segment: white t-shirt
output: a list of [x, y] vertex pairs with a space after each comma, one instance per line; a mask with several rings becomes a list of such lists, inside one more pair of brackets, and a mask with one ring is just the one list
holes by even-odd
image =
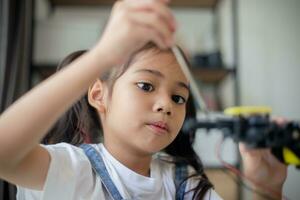
[[[50, 152], [51, 160], [49, 169], [44, 187], [42, 191], [28, 189], [18, 186], [17, 200], [35, 200], [39, 199], [48, 200], [88, 200], [111, 199], [111, 198], [102, 184], [100, 178], [93, 172], [92, 167], [87, 157], [81, 148], [65, 143], [61, 143], [54, 145], [43, 146]], [[109, 153], [102, 144], [94, 145], [94, 147], [101, 155], [110, 176], [123, 198], [134, 200], [144, 199], [149, 200], [154, 200], [165, 199], [163, 200], [175, 199], [175, 191], [174, 175], [175, 165], [157, 158], [154, 155], [150, 167], [150, 177], [143, 176], [136, 173], [122, 164]], [[209, 190], [204, 199], [207, 200], [219, 200], [221, 199], [214, 190]], [[197, 178], [192, 178], [187, 182], [186, 191], [190, 190], [196, 186], [197, 182]], [[191, 199], [193, 193], [191, 192], [185, 195], [185, 199]], [[191, 167], [187, 169], [191, 173]]]

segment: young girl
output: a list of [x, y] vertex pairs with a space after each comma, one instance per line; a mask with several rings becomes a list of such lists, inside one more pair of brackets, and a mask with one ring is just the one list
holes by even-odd
[[[167, 6], [166, 0], [149, 1], [127, 0], [118, 2], [114, 5], [109, 23], [100, 41], [90, 51], [71, 56], [70, 60], [76, 59], [54, 75], [23, 96], [2, 114], [0, 120], [0, 177], [18, 186], [18, 199], [184, 199], [220, 199], [203, 173], [198, 161], [174, 158], [166, 154], [162, 156], [152, 156], [172, 143], [178, 135], [186, 114], [186, 102], [189, 97], [188, 82], [169, 48], [173, 45], [173, 35], [176, 28], [174, 18]], [[252, 176], [264, 168], [264, 174], [255, 179], [261, 182], [272, 181], [271, 187], [280, 193], [287, 170], [269, 154], [264, 152], [251, 152], [243, 148], [242, 151], [247, 173]], [[63, 143], [52, 145], [38, 145], [54, 124], [75, 102], [73, 109], [77, 110], [78, 119], [87, 119], [92, 115], [93, 123], [88, 120], [68, 121], [73, 125], [74, 135], [62, 135], [53, 128], [50, 137], [46, 138], [47, 143], [55, 143], [63, 138], [74, 145]], [[103, 143], [78, 146], [97, 134], [101, 124], [103, 132]], [[279, 176], [272, 177], [277, 167]], [[71, 124], [65, 124], [66, 134]], [[89, 104], [75, 103], [81, 97], [81, 101]], [[273, 168], [265, 167], [273, 161]], [[197, 172], [198, 176], [189, 177]], [[149, 45], [150, 41], [156, 45]]]
[[[97, 110], [89, 104], [88, 95], [86, 95], [73, 105], [71, 109], [66, 112], [55, 125], [44, 139], [44, 143], [49, 144], [55, 144], [61, 142], [66, 142], [74, 145], [79, 146], [83, 143], [99, 143], [101, 140], [101, 126], [99, 118], [97, 114]], [[179, 165], [185, 165], [189, 164], [198, 172], [193, 175], [202, 175], [201, 179], [199, 182], [198, 187], [199, 197], [203, 197], [208, 189], [212, 187], [206, 176], [203, 172], [203, 167], [201, 162], [192, 148], [192, 144], [194, 140], [194, 131], [187, 133], [179, 132], [175, 140], [164, 149], [165, 152], [173, 156], [174, 160], [168, 156], [161, 154], [159, 156], [159, 161], [167, 162]], [[129, 60], [120, 68], [116, 71], [112, 72], [112, 71], [101, 78], [101, 82], [105, 82], [110, 86], [110, 91], [115, 82], [119, 81], [117, 78], [123, 76], [122, 75], [131, 64], [139, 62], [133, 60], [138, 60], [142, 54], [143, 57], [147, 55], [156, 57], [161, 62], [165, 60], [163, 58], [159, 59], [161, 54], [165, 52], [159, 50], [154, 44], [150, 43], [139, 50], [137, 54]], [[65, 58], [58, 67], [59, 70], [66, 66], [71, 62], [88, 51], [77, 51]], [[195, 118], [196, 116], [194, 105], [192, 98], [188, 98], [185, 106], [187, 110], [186, 117]], [[153, 87], [155, 86], [147, 82], [140, 82], [141, 89], [147, 91], [147, 87]], [[164, 53], [171, 54], [170, 50]], [[151, 196], [155, 197], [152, 193]]]

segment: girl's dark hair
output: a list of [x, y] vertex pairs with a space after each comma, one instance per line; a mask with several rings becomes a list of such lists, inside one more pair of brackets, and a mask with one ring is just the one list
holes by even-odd
[[[186, 193], [194, 191], [193, 199], [203, 199], [207, 191], [213, 187], [212, 183], [209, 180], [206, 174], [205, 174], [203, 165], [201, 160], [194, 150], [193, 145], [195, 138], [195, 132], [194, 130], [187, 132], [181, 130], [173, 142], [165, 148], [165, 152], [175, 158], [175, 163], [181, 163], [186, 164], [191, 166], [195, 169], [196, 173], [186, 178], [186, 179], [194, 177], [200, 177], [198, 185], [193, 189]], [[190, 96], [187, 102], [186, 107], [186, 115], [185, 119], [196, 119], [196, 112], [193, 98]]]
[[[68, 111], [63, 114], [52, 128], [44, 138], [42, 142], [46, 144], [53, 144], [61, 142], [69, 143], [75, 145], [79, 145], [83, 143], [88, 143], [96, 141], [101, 142], [101, 129], [100, 118], [98, 114], [94, 108], [88, 103], [88, 98], [86, 93], [82, 98], [75, 103]], [[74, 52], [69, 55], [58, 65], [57, 70], [58, 71], [69, 64], [82, 55], [88, 51], [82, 50]]]
[[[75, 103], [56, 123], [42, 141], [45, 144], [53, 144], [63, 142], [69, 143], [77, 146], [83, 143], [99, 143], [102, 139], [102, 129], [99, 116], [95, 108], [89, 104], [87, 94], [85, 94], [82, 98]], [[175, 158], [175, 163], [183, 163], [192, 166], [195, 170], [197, 172], [186, 179], [196, 176], [201, 178], [197, 186], [190, 191], [194, 191], [193, 199], [203, 199], [207, 191], [213, 187], [211, 183], [204, 172], [203, 165], [200, 159], [195, 152], [192, 146], [195, 138], [195, 131], [191, 131], [187, 134], [181, 130], [173, 142], [164, 149], [165, 152]], [[101, 77], [101, 80], [106, 81], [111, 93], [115, 81], [122, 75], [133, 61], [138, 53], [146, 50], [155, 49], [159, 52], [160, 51], [153, 43], [149, 43], [131, 56], [131, 58], [126, 63], [121, 66], [113, 68], [110, 72]], [[60, 70], [87, 52], [87, 50], [75, 51], [69, 55], [58, 65], [57, 70]], [[186, 118], [196, 118], [196, 113], [193, 98], [190, 96], [186, 105]]]

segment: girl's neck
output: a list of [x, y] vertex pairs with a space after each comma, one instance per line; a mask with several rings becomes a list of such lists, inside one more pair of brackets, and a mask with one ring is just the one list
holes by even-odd
[[104, 145], [108, 152], [117, 160], [128, 168], [141, 175], [149, 177], [150, 175], [150, 166], [152, 158], [152, 155], [141, 154], [137, 153], [137, 151], [125, 145], [117, 144], [119, 145], [112, 145], [111, 143], [107, 142], [104, 141]]

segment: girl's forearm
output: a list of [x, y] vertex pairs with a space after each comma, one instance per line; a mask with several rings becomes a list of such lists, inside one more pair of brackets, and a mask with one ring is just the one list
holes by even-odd
[[23, 96], [7, 109], [0, 117], [0, 166], [11, 166], [15, 165], [22, 160], [31, 149], [36, 146], [55, 122], [71, 105], [85, 93], [90, 85], [106, 70], [113, 65], [108, 56], [99, 50], [95, 51], [93, 50], [76, 60], [64, 69], [43, 82]]

